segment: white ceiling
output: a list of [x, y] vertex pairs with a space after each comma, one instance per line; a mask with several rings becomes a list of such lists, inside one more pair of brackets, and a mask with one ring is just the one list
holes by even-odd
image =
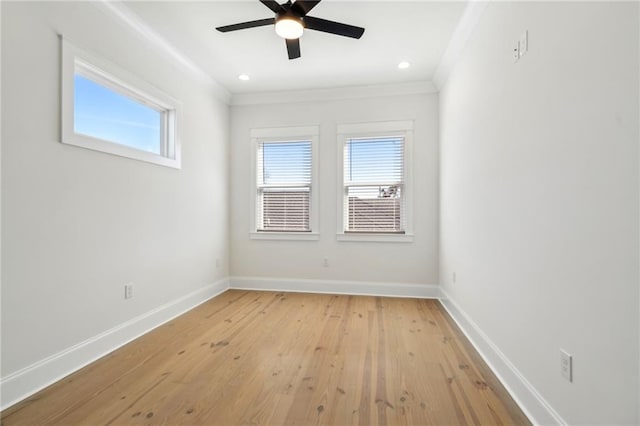
[[[125, 2], [125, 6], [183, 56], [195, 64], [232, 93], [240, 93], [402, 83], [431, 80], [467, 4], [461, 1], [395, 1], [391, 2], [324, 0], [311, 11], [309, 15], [359, 26], [366, 28], [363, 38], [358, 40], [307, 30], [301, 38], [301, 59], [288, 60], [284, 40], [276, 35], [272, 26], [261, 27], [226, 33], [217, 32], [214, 27], [274, 16], [272, 12], [257, 0], [236, 0], [232, 1], [195, 1]], [[410, 61], [410, 69], [399, 70], [396, 65], [401, 61]], [[250, 74], [250, 81], [239, 81], [238, 74]]]

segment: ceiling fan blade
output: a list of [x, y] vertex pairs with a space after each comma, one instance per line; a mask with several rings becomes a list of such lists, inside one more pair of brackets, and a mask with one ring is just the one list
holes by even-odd
[[365, 30], [364, 28], [341, 23], [309, 16], [305, 16], [303, 20], [306, 28], [329, 33], [337, 35], [359, 39], [363, 34]]
[[235, 24], [225, 26], [217, 27], [216, 29], [221, 32], [226, 32], [239, 30], [269, 25], [275, 23], [275, 18], [268, 18], [259, 20], [251, 21]]
[[299, 58], [301, 56], [300, 45], [299, 39], [285, 39], [289, 58], [290, 60], [293, 59]]
[[310, 11], [320, 2], [320, 0], [314, 1], [302, 0], [298, 0], [292, 4], [291, 8], [294, 12], [300, 16], [304, 17]]
[[283, 9], [279, 3], [273, 0], [260, 0], [260, 2], [270, 9], [275, 13], [279, 13], [279, 12], [283, 11]]

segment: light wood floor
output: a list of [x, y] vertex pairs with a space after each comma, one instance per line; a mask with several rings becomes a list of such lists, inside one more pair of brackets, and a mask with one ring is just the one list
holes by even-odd
[[384, 425], [531, 424], [450, 319], [437, 300], [241, 291], [229, 291], [168, 323], [3, 412], [2, 425], [33, 424], [187, 424], [226, 425], [249, 424], [282, 425]]

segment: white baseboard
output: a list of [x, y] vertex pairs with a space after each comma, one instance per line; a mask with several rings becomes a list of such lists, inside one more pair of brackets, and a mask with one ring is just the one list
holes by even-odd
[[243, 277], [230, 277], [230, 288], [232, 289], [312, 293], [378, 296], [424, 298], [438, 298], [440, 294], [438, 286], [429, 284], [389, 283], [350, 281], [303, 279], [275, 278]]
[[567, 424], [562, 418], [518, 370], [503, 353], [488, 337], [479, 327], [442, 288], [440, 288], [441, 296], [440, 300], [442, 304], [490, 368], [534, 425], [563, 425]]
[[247, 277], [230, 277], [230, 289], [339, 294], [401, 297], [424, 298], [438, 298], [444, 307], [478, 352], [526, 415], [535, 425], [567, 425], [562, 418], [518, 370], [504, 354], [479, 327], [440, 286], [399, 283], [386, 283], [320, 280]]
[[230, 287], [227, 278], [204, 287], [137, 317], [84, 341], [0, 379], [1, 411], [85, 366], [157, 327], [186, 312], [225, 291]]
[[402, 283], [385, 283], [350, 281], [242, 277], [231, 277], [202, 288], [144, 314], [0, 379], [0, 411], [9, 407], [146, 333], [229, 289], [335, 294], [422, 298], [439, 298], [444, 307], [524, 412], [534, 424], [545, 425], [554, 424], [563, 425], [567, 424], [470, 317], [459, 306], [448, 294], [437, 285], [426, 285]]

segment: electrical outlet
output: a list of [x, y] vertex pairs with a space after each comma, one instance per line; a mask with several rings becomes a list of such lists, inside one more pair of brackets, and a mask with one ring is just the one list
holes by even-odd
[[512, 55], [513, 61], [515, 63], [517, 63], [520, 57], [519, 49], [520, 50], [519, 44], [519, 40], [514, 43]]
[[125, 292], [124, 297], [125, 299], [129, 299], [133, 298], [134, 292], [134, 287], [133, 283], [129, 283], [125, 285]]
[[329, 267], [329, 259], [325, 257], [323, 260], [323, 267]]
[[567, 381], [572, 382], [572, 356], [565, 351], [561, 349], [560, 351], [561, 355], [561, 364], [560, 362], [561, 370], [561, 374]]

